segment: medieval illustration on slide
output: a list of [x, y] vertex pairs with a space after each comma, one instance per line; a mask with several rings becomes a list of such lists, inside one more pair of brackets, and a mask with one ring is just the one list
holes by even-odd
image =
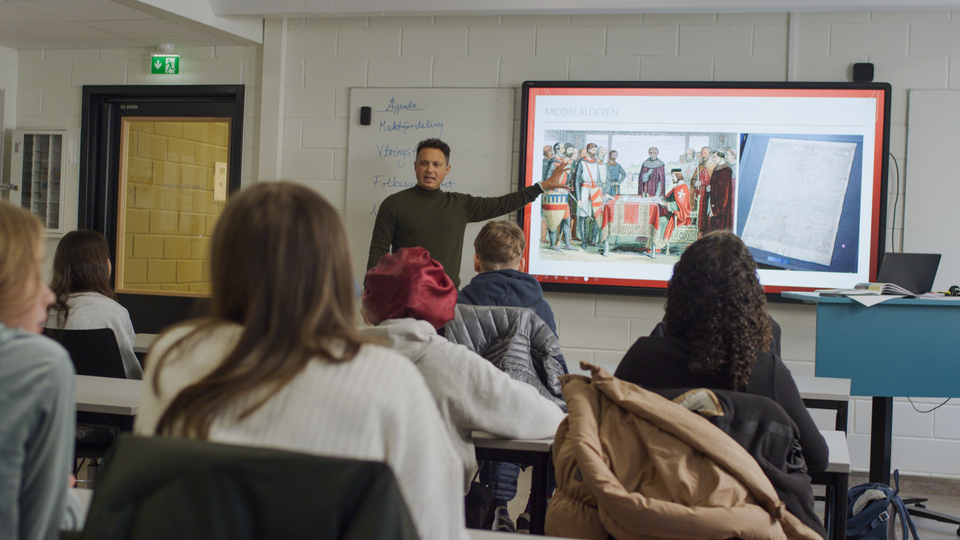
[[548, 178], [561, 163], [570, 166], [564, 180], [570, 189], [549, 191], [542, 196], [539, 253], [541, 260], [589, 261], [602, 257], [611, 262], [674, 264], [687, 246], [709, 231], [734, 228], [736, 217], [736, 184], [740, 146], [738, 133], [582, 131], [546, 130], [543, 137], [542, 178]]

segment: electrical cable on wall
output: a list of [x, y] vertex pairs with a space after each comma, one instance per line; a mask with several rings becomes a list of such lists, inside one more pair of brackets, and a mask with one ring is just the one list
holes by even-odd
[[932, 412], [948, 403], [952, 398], [948, 398], [941, 403], [928, 410], [919, 410], [912, 400], [909, 396], [907, 399], [910, 403], [914, 410], [920, 413], [928, 413]]
[[[896, 215], [896, 211], [899, 199], [900, 187], [900, 176], [898, 163], [893, 153], [889, 153], [890, 158], [893, 160], [895, 166], [896, 176], [896, 183], [895, 198], [893, 208], [893, 216], [891, 224], [891, 250], [895, 252], [897, 251], [895, 245], [895, 237], [896, 231], [895, 227]], [[903, 234], [901, 234], [901, 244], [899, 252], [903, 252]]]
[[[891, 240], [891, 249], [896, 252], [894, 237], [895, 239], [895, 232], [896, 210], [899, 201], [900, 185], [900, 176], [898, 163], [893, 153], [889, 153], [890, 158], [893, 160], [895, 166], [896, 176], [896, 183], [895, 198], [893, 208], [893, 216], [891, 226], [893, 233]], [[912, 400], [909, 396], [907, 399], [915, 411], [922, 413], [929, 413], [934, 411], [949, 402], [951, 398], [947, 399], [941, 403], [928, 410], [919, 410]], [[903, 253], [903, 234], [901, 234], [901, 244], [899, 252]]]

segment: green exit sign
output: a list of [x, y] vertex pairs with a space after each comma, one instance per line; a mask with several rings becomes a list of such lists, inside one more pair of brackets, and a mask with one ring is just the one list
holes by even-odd
[[179, 55], [153, 55], [151, 61], [151, 74], [179, 74]]

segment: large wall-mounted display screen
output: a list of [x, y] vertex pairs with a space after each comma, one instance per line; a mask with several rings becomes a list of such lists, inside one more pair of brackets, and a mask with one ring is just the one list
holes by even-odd
[[549, 290], [589, 290], [612, 292], [665, 287], [681, 254], [696, 239], [714, 230], [733, 230], [751, 249], [766, 291], [846, 287], [875, 278], [884, 243], [890, 88], [889, 84], [741, 83], [630, 83], [526, 82], [522, 87], [521, 188], [545, 179], [559, 166], [570, 167], [564, 178], [569, 190], [548, 191], [520, 214], [527, 239], [526, 268]]

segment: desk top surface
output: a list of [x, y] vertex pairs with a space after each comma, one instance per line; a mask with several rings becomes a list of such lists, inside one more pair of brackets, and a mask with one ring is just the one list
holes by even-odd
[[847, 402], [850, 398], [850, 394], [851, 380], [843, 378], [834, 378], [794, 375], [793, 377], [802, 399], [837, 401]]
[[[469, 537], [473, 540], [510, 540], [506, 537], [515, 538], [516, 534], [504, 533], [500, 532], [474, 529], [467, 529]], [[562, 540], [558, 537], [548, 536], [537, 536], [531, 535], [530, 537], [536, 538], [538, 540]]]
[[553, 437], [542, 439], [514, 439], [500, 438], [484, 432], [474, 431], [473, 434], [475, 447], [506, 450], [514, 450], [538, 452], [550, 452], [554, 441]]
[[136, 333], [133, 349], [135, 353], [147, 353], [157, 337], [157, 334]]
[[[945, 307], [960, 307], [960, 297], [928, 298], [919, 298], [897, 297], [875, 305], [879, 306], [902, 305], [929, 305]], [[848, 297], [842, 296], [822, 296], [818, 293], [802, 291], [783, 291], [780, 296], [786, 298], [821, 304], [860, 304]]]
[[829, 451], [829, 462], [825, 472], [836, 473], [843, 473], [848, 474], [850, 471], [850, 459], [846, 436], [846, 433], [842, 431], [826, 430], [819, 430], [827, 443]]
[[137, 415], [143, 390], [144, 381], [140, 380], [75, 375], [75, 402], [78, 411], [130, 416]]

